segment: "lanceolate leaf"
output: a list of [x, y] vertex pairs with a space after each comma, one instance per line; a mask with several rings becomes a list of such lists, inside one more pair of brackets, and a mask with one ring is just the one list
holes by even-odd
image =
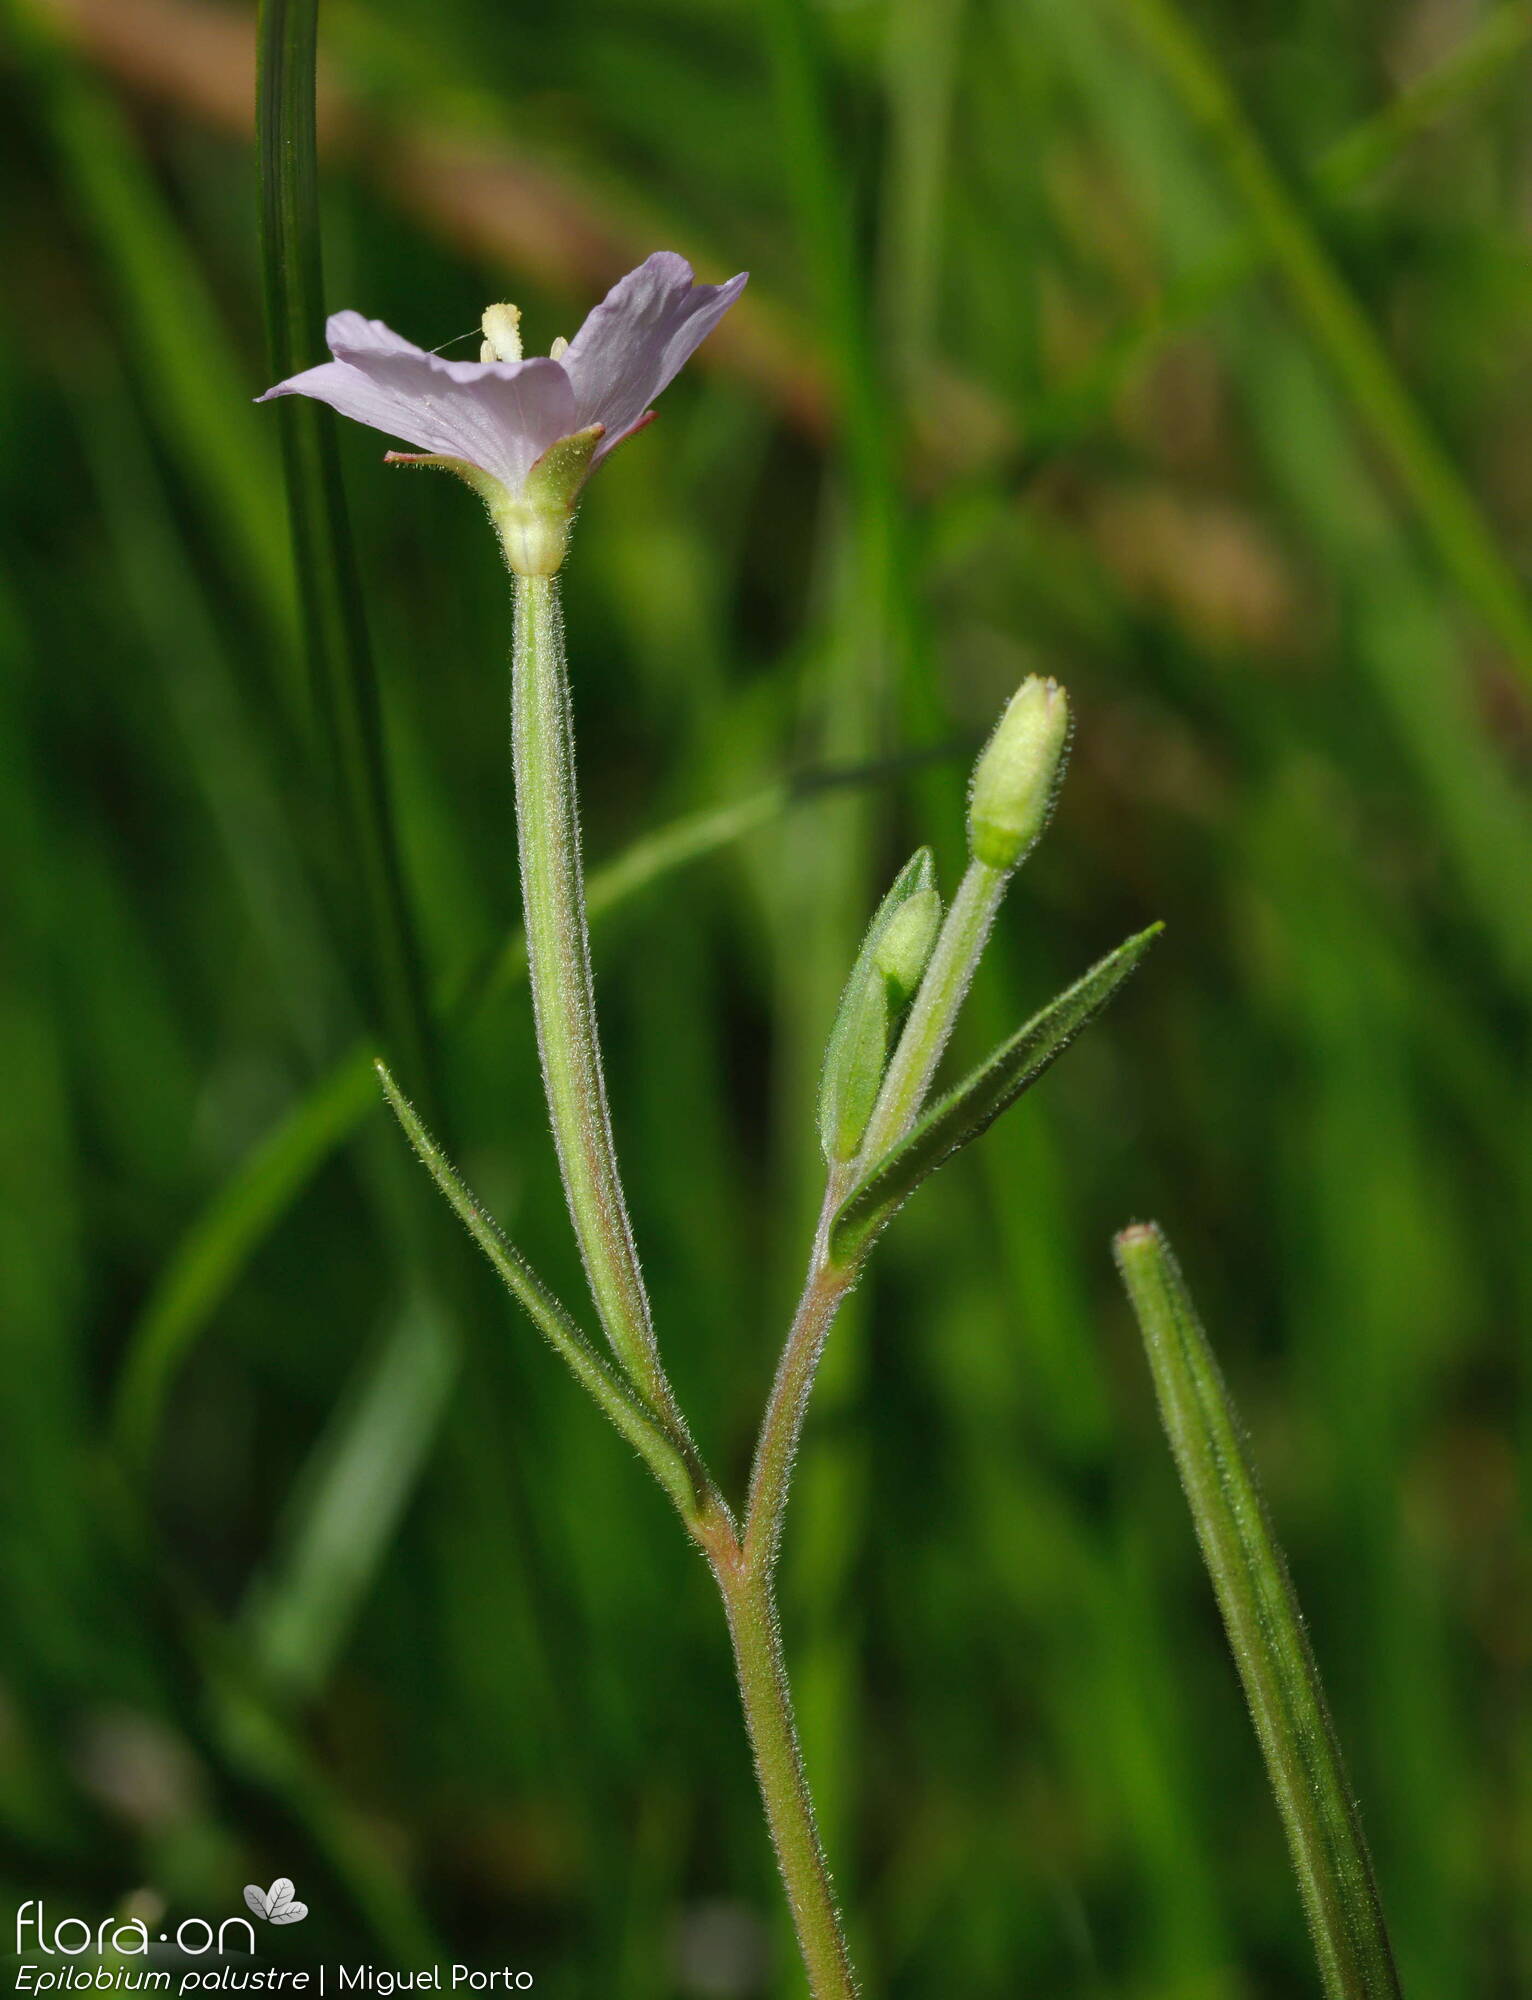
[[1289, 1842], [1328, 2000], [1399, 2000], [1400, 1989], [1371, 1865], [1296, 1597], [1260, 1494], [1243, 1431], [1169, 1245], [1155, 1225], [1135, 1225], [1116, 1238], [1116, 1257], [1142, 1332], [1166, 1429], [1225, 1624]]
[[386, 1096], [413, 1148], [506, 1286], [607, 1415], [647, 1463], [687, 1519], [695, 1513], [700, 1498], [685, 1459], [659, 1423], [597, 1353], [568, 1312], [526, 1262], [438, 1148], [381, 1060], [376, 1066]]
[[983, 1064], [923, 1114], [902, 1141], [895, 1145], [855, 1187], [838, 1212], [831, 1229], [831, 1253], [839, 1260], [848, 1260], [864, 1249], [918, 1185], [964, 1145], [980, 1134], [1056, 1060], [1077, 1034], [1107, 1002], [1135, 967], [1163, 927], [1157, 924], [1123, 943], [995, 1050]]

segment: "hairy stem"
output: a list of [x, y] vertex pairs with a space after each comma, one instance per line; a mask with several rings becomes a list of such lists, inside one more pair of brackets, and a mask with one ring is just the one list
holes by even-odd
[[575, 797], [572, 724], [555, 579], [517, 575], [513, 669], [513, 746], [528, 966], [544, 1081], [565, 1190], [593, 1296], [610, 1343], [684, 1455], [698, 1495], [696, 1507], [680, 1506], [687, 1525], [707, 1553], [723, 1598], [760, 1791], [814, 2000], [853, 2000], [857, 1989], [834, 1901], [796, 1734], [771, 1582], [793, 1459], [820, 1351], [856, 1269], [831, 1262], [826, 1247], [829, 1220], [845, 1189], [845, 1169], [831, 1179], [808, 1282], [772, 1393], [752, 1481], [749, 1531], [741, 1538], [701, 1464], [662, 1368], [618, 1173], [597, 1036]]
[[787, 1506], [793, 1467], [821, 1357], [839, 1308], [859, 1275], [860, 1257], [838, 1261], [830, 1251], [830, 1227], [842, 1200], [868, 1161], [875, 1161], [908, 1129], [929, 1089], [1009, 879], [1008, 874], [973, 861], [950, 908], [894, 1055], [857, 1161], [831, 1171], [807, 1279], [781, 1358], [759, 1435], [737, 1565], [714, 1563], [725, 1600], [762, 1795], [815, 1997], [855, 1993], [795, 1735], [771, 1588]]
[[772, 1582], [795, 1458], [820, 1357], [841, 1303], [854, 1282], [858, 1267], [831, 1262], [827, 1247], [829, 1224], [845, 1191], [849, 1167], [831, 1172], [807, 1280], [784, 1349], [760, 1431], [742, 1536], [730, 1546], [709, 1551], [728, 1617], [743, 1705], [762, 1798], [814, 2000], [841, 2000], [857, 1990], [834, 1898], [795, 1729]]
[[841, 1303], [856, 1280], [856, 1267], [832, 1263], [826, 1248], [828, 1226], [844, 1191], [845, 1171], [831, 1177], [809, 1273], [781, 1357], [759, 1435], [751, 1476], [743, 1542], [746, 1562], [752, 1573], [764, 1577], [771, 1573], [779, 1550], [793, 1467], [820, 1358]]
[[512, 680], [512, 724], [517, 818], [529, 973], [545, 1089], [568, 1205], [595, 1304], [610, 1344], [635, 1383], [693, 1458], [686, 1428], [659, 1359], [648, 1302], [618, 1172], [597, 1035], [575, 795], [572, 724], [556, 579], [516, 576]]
[[796, 1730], [782, 1650], [780, 1627], [769, 1574], [753, 1569], [736, 1551], [713, 1559], [728, 1621], [745, 1718], [758, 1781], [813, 2000], [855, 2000], [857, 1988], [816, 1823]]

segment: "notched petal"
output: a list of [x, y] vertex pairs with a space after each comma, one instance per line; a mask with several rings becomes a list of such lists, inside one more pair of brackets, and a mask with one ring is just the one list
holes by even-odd
[[723, 285], [699, 285], [687, 260], [672, 252], [658, 252], [620, 280], [589, 315], [561, 360], [573, 384], [580, 422], [602, 422], [607, 427], [607, 451], [628, 434], [742, 292], [749, 276], [743, 272]]
[[350, 355], [400, 355], [421, 356], [424, 351], [379, 320], [372, 320], [349, 308], [330, 315], [326, 322], [326, 343], [337, 360]]

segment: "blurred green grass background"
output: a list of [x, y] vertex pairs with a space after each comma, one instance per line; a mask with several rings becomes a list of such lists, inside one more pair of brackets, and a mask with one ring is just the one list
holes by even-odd
[[[599, 866], [686, 816], [739, 805], [737, 836], [610, 902], [595, 939], [618, 1134], [666, 1355], [707, 1453], [738, 1489], [819, 1192], [813, 1086], [837, 991], [875, 897], [920, 838], [955, 881], [971, 748], [1023, 672], [1066, 679], [1081, 723], [1060, 817], [1018, 887], [965, 1034], [972, 1054], [1133, 927], [1168, 922], [1151, 965], [1042, 1089], [901, 1217], [832, 1346], [789, 1524], [783, 1601], [810, 1765], [870, 1993], [1226, 1999], [1313, 1992], [1296, 1891], [1106, 1244], [1136, 1214], [1172, 1230], [1251, 1428], [1352, 1766], [1410, 1994], [1508, 2000], [1529, 1978], [1525, 1569], [1517, 1472], [1528, 1305], [1532, 459], [1532, 8], [1407, 0], [1281, 9], [1216, 0], [587, 0], [556, 10], [472, 0], [349, 0], [323, 17], [326, 293], [435, 346], [510, 296], [543, 349], [627, 266], [661, 245], [753, 284], [730, 328], [590, 490], [566, 578], [588, 858]], [[551, 1997], [797, 1992], [710, 1586], [647, 1481], [454, 1240], [433, 1236], [432, 1200], [357, 1068], [356, 923], [302, 666], [261, 323], [251, 125], [253, 13], [222, 0], [9, 0], [4, 10], [0, 902], [3, 918], [0, 1881], [92, 1920], [134, 1895], [217, 1918], [249, 1879], [296, 1878], [316, 1954], [526, 1963]], [[384, 472], [376, 436], [340, 437], [386, 727], [387, 769], [425, 988], [439, 996], [440, 1095], [463, 1166], [566, 1297], [579, 1292], [515, 965], [483, 985], [518, 916], [506, 734], [507, 586], [475, 504], [455, 487]]]

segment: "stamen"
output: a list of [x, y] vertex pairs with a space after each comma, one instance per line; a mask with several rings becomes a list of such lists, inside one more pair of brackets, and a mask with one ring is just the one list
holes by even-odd
[[445, 348], [465, 339], [472, 338], [479, 334], [480, 329], [476, 327], [456, 336], [450, 337], [427, 352], [434, 354], [440, 354]]
[[487, 308], [482, 318], [483, 344], [481, 350], [481, 361], [520, 362], [523, 356], [520, 328], [520, 309], [513, 304], [496, 304]]
[[558, 336], [553, 340], [550, 350], [550, 357], [555, 360], [560, 360], [568, 350], [570, 343], [564, 336]]

